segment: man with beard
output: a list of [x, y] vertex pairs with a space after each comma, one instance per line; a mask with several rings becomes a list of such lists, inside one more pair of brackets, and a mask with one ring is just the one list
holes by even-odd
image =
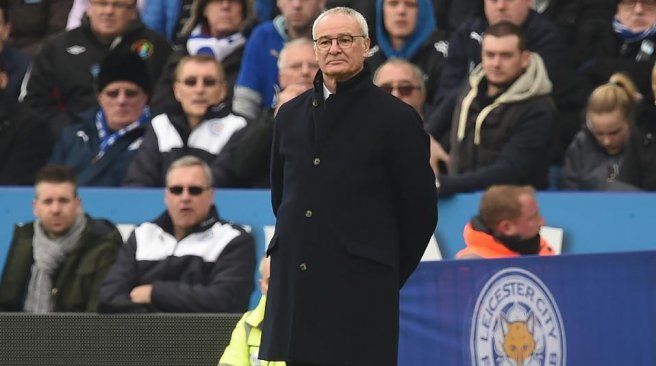
[[[528, 51], [525, 40], [520, 28], [512, 23], [503, 21], [488, 28], [482, 40], [482, 63], [473, 70], [465, 87], [460, 95], [452, 118], [449, 136], [448, 172], [438, 176], [440, 195], [449, 195], [457, 193], [483, 190], [494, 184], [514, 184], [531, 185], [539, 189], [548, 188], [548, 171], [552, 153], [553, 138], [556, 127], [556, 111], [550, 95], [552, 88], [544, 63], [539, 55]], [[441, 136], [433, 136], [440, 142]]]
[[465, 227], [463, 235], [466, 247], [457, 253], [456, 258], [461, 259], [514, 257], [524, 255], [553, 255], [554, 251], [538, 233], [545, 222], [539, 211], [534, 189], [528, 186], [496, 185], [489, 188], [482, 197], [479, 209], [479, 215], [475, 216]]

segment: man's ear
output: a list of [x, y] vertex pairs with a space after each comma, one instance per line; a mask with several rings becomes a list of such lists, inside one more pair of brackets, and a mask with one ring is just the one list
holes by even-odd
[[513, 229], [513, 224], [510, 220], [504, 219], [499, 222], [496, 226], [495, 230], [494, 231], [500, 234], [505, 236], [509, 236], [512, 235]]
[[526, 70], [528, 67], [530, 63], [531, 53], [529, 50], [525, 50], [521, 52], [521, 65], [523, 70]]

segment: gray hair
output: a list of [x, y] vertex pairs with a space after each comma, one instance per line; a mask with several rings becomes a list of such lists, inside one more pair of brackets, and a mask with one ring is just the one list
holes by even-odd
[[328, 16], [336, 14], [345, 15], [351, 17], [355, 19], [359, 25], [363, 36], [368, 37], [368, 26], [366, 21], [362, 14], [351, 8], [345, 7], [336, 7], [327, 10], [321, 13], [314, 22], [312, 28], [312, 35], [313, 39], [316, 39], [316, 27], [318, 23]]
[[169, 174], [175, 169], [181, 167], [190, 167], [197, 166], [202, 169], [207, 181], [209, 187], [212, 187], [213, 183], [213, 179], [211, 170], [207, 163], [199, 158], [195, 156], [191, 155], [186, 155], [177, 159], [168, 167], [166, 175], [166, 181], [168, 182]]
[[297, 46], [306, 45], [313, 48], [314, 44], [313, 41], [305, 37], [301, 37], [290, 41], [286, 43], [280, 52], [278, 57], [277, 64], [278, 69], [284, 68], [287, 62], [286, 55], [288, 49]]
[[419, 83], [420, 91], [425, 94], [426, 88], [424, 78], [424, 74], [422, 70], [416, 65], [404, 59], [399, 58], [391, 58], [377, 68], [374, 74], [373, 80], [376, 81], [381, 70], [384, 66], [389, 64], [393, 65], [402, 66], [406, 66], [410, 68], [412, 72], [414, 79]]

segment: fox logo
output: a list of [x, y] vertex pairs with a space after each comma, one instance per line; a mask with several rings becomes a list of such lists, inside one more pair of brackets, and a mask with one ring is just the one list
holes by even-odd
[[507, 268], [498, 272], [487, 281], [478, 297], [473, 315], [470, 339], [472, 364], [477, 365], [512, 366], [564, 366], [566, 362], [565, 334], [559, 309], [552, 295], [542, 281], [533, 274], [521, 268]]
[[513, 360], [517, 366], [525, 366], [524, 362], [531, 356], [532, 356], [535, 349], [536, 342], [533, 337], [534, 325], [534, 315], [531, 313], [526, 321], [519, 321], [511, 322], [507, 320], [505, 316], [502, 313], [499, 318], [503, 335], [503, 349], [507, 357]]

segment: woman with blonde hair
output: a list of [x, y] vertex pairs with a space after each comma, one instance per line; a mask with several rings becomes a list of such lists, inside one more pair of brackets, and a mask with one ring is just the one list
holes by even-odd
[[615, 181], [618, 177], [623, 164], [625, 147], [628, 143], [637, 104], [643, 99], [632, 80], [623, 73], [614, 73], [608, 82], [596, 88], [589, 97], [585, 112], [586, 123], [583, 129], [577, 133], [567, 150], [561, 178], [561, 189], [570, 190], [605, 190], [609, 182]]

